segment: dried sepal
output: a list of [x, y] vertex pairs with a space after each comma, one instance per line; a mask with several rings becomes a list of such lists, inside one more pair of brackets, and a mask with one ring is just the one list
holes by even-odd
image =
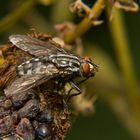
[[62, 112], [55, 111], [54, 114], [54, 121], [53, 132], [54, 130], [56, 137], [57, 135], [59, 139], [62, 140], [66, 137], [65, 136], [64, 133], [65, 135], [68, 131], [70, 127], [70, 122], [69, 124], [70, 115], [69, 117], [70, 113], [67, 111], [68, 112], [64, 111], [60, 111]]
[[59, 36], [59, 37], [63, 39], [67, 33], [71, 31], [72, 33], [74, 31], [76, 27], [73, 23], [69, 22], [63, 22], [65, 23], [58, 24], [57, 23], [54, 27]]
[[39, 39], [43, 41], [51, 40], [52, 38], [52, 36], [48, 34], [37, 32], [34, 28], [29, 30], [31, 31], [28, 33], [27, 34], [27, 35], [32, 37], [35, 38]]
[[[83, 17], [88, 17], [91, 21], [91, 23], [95, 26], [99, 25], [103, 23], [103, 20], [99, 20], [94, 18], [94, 14], [92, 8], [94, 4], [94, 2], [92, 1], [86, 1], [88, 2], [81, 0], [76, 0], [75, 2], [70, 5], [70, 11], [77, 14], [78, 16]], [[104, 10], [104, 8], [106, 6], [102, 6]]]
[[70, 5], [70, 8], [71, 12], [77, 13], [79, 16], [90, 16], [92, 14], [91, 9], [92, 5], [90, 6], [86, 4], [81, 0], [76, 0], [75, 2]]
[[137, 3], [132, 0], [110, 0], [110, 4], [111, 2], [113, 6], [117, 8], [124, 9], [122, 10], [133, 12], [137, 12], [139, 9], [139, 7]]

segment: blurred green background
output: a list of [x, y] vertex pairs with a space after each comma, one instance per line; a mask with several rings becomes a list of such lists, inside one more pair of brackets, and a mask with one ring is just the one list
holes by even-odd
[[[140, 139], [138, 133], [140, 134], [139, 128], [134, 125], [133, 127], [133, 120], [130, 126], [129, 121], [131, 122], [131, 115], [135, 111], [127, 101], [127, 92], [124, 91], [130, 88], [126, 88], [125, 83], [124, 77], [120, 67], [119, 55], [116, 51], [114, 47], [114, 43], [105, 12], [105, 10], [99, 18], [104, 20], [103, 24], [99, 26], [93, 26], [82, 36], [84, 48], [85, 55], [92, 57], [95, 62], [99, 67], [99, 71], [93, 80], [89, 80], [86, 85], [87, 91], [91, 94], [95, 94], [99, 96], [98, 99], [94, 105], [95, 109], [95, 113], [91, 116], [84, 117], [81, 113], [76, 119], [73, 124], [71, 129], [66, 138], [66, 140], [126, 140]], [[0, 1], [0, 44], [4, 43], [8, 41], [8, 36], [15, 33], [26, 34], [30, 28], [35, 28], [39, 32], [49, 33], [55, 35], [54, 25], [61, 23], [70, 21], [77, 24], [82, 20], [74, 14], [69, 12], [68, 8], [69, 4], [73, 1], [67, 0], [46, 0], [44, 4], [42, 0], [38, 1], [28, 0], [6, 0], [4, 1]], [[130, 59], [132, 59], [133, 74], [137, 78], [134, 78], [137, 84], [136, 86], [139, 87], [140, 73], [140, 12], [135, 13], [127, 12], [122, 11], [121, 16], [123, 16], [124, 24], [126, 31], [127, 40], [129, 44], [128, 49], [130, 53]], [[121, 94], [120, 99], [115, 100], [117, 94]], [[128, 107], [126, 107], [121, 99], [127, 102]], [[139, 117], [135, 123], [140, 120], [139, 115], [135, 115]], [[136, 1], [140, 6], [140, 1]], [[139, 109], [140, 111], [140, 106], [137, 105]], [[132, 115], [132, 120], [134, 119], [135, 120]]]

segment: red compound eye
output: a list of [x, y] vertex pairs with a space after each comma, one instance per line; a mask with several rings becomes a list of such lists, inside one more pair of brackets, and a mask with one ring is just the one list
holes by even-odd
[[82, 64], [83, 74], [85, 76], [87, 76], [90, 72], [90, 65], [89, 64], [85, 62], [85, 63]]

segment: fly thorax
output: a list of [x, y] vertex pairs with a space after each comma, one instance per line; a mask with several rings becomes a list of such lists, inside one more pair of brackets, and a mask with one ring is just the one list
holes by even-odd
[[63, 69], [63, 70], [68, 72], [71, 73], [75, 73], [79, 72], [79, 69], [81, 64], [79, 58], [77, 56], [65, 54], [55, 54], [55, 55], [53, 54], [49, 56], [49, 60], [53, 63], [59, 68]]

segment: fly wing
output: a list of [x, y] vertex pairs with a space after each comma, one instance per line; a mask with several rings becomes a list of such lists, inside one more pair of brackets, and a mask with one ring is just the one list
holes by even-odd
[[8, 88], [4, 90], [6, 96], [9, 97], [10, 97], [14, 94], [15, 94], [27, 91], [28, 90], [35, 87], [36, 86], [48, 81], [49, 80], [52, 78], [53, 78], [59, 75], [60, 74], [53, 74], [53, 75], [48, 73], [46, 76], [46, 74], [40, 75], [41, 74], [32, 75], [28, 76], [30, 75], [25, 75], [20, 78], [18, 78], [14, 81], [13, 82], [9, 87], [6, 87]]
[[63, 53], [67, 53], [59, 44], [54, 42], [55, 41], [50, 40], [46, 41], [38, 40], [40, 39], [29, 37], [31, 36], [16, 34], [18, 35], [11, 35], [9, 38], [10, 42], [12, 42], [12, 44], [24, 51], [25, 51], [32, 55], [37, 56], [44, 56], [48, 55], [52, 53], [56, 53], [60, 52]]

